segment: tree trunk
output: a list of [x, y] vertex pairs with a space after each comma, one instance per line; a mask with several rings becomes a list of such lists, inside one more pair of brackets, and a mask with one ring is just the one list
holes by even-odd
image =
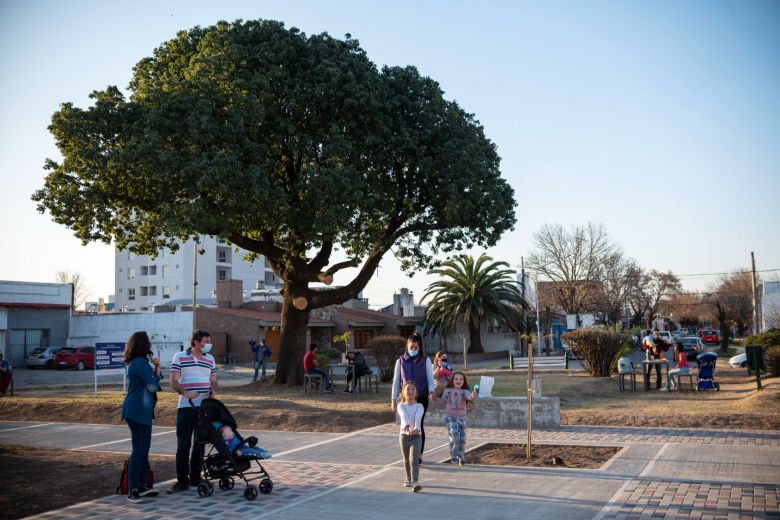
[[716, 305], [719, 325], [720, 335], [720, 348], [722, 353], [728, 352], [728, 343], [729, 329], [728, 324], [726, 320], [726, 315], [724, 307], [718, 302]]
[[483, 353], [484, 349], [481, 340], [481, 336], [480, 329], [481, 325], [478, 321], [475, 325], [470, 319], [469, 321], [469, 330], [470, 344], [468, 352], [471, 353]]
[[285, 288], [281, 316], [282, 327], [280, 341], [279, 356], [274, 380], [275, 384], [285, 384], [289, 386], [303, 385], [303, 367], [302, 358], [309, 348], [306, 344], [306, 335], [310, 309], [298, 310], [293, 304], [295, 292], [289, 289], [291, 285], [288, 281]]

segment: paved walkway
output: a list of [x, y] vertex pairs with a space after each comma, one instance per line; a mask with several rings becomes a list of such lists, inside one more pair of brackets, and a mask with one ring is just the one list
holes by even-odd
[[[565, 426], [557, 430], [535, 432], [535, 443], [619, 446], [623, 448], [601, 468], [593, 470], [480, 466], [454, 467], [436, 462], [447, 458], [446, 432], [440, 427], [427, 427], [426, 462], [421, 472], [422, 493], [413, 494], [403, 487], [396, 426], [388, 424], [348, 434], [265, 432], [241, 432], [260, 436], [261, 444], [275, 454], [265, 465], [275, 484], [273, 492], [252, 502], [244, 500], [240, 484], [230, 491], [215, 490], [211, 497], [200, 499], [195, 491], [171, 496], [165, 494], [141, 504], [129, 504], [123, 497], [111, 496], [40, 515], [35, 518], [190, 518], [211, 520], [221, 518], [283, 518], [396, 519], [403, 517], [450, 516], [473, 519], [538, 518], [584, 519], [589, 518], [780, 518], [780, 431]], [[121, 426], [50, 423], [0, 422], [0, 443], [128, 453], [130, 446], [127, 429]], [[523, 442], [526, 432], [472, 428], [469, 432], [469, 447], [496, 441]], [[152, 453], [172, 455], [175, 451], [175, 436], [172, 428], [153, 428]]]

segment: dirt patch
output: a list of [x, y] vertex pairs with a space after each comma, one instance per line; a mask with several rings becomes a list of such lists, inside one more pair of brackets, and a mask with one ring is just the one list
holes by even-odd
[[469, 463], [476, 464], [514, 466], [551, 467], [560, 467], [586, 469], [598, 469], [618, 452], [622, 448], [614, 447], [604, 447], [557, 445], [532, 445], [531, 461], [527, 459], [526, 445], [520, 444], [489, 443], [469, 451], [467, 455]]
[[[126, 455], [96, 452], [85, 452], [11, 446], [0, 446], [0, 466], [4, 469], [3, 490], [0, 494], [0, 519], [17, 519], [85, 501], [101, 498], [114, 493], [119, 480]], [[176, 477], [173, 457], [153, 456], [149, 458], [157, 482], [162, 482]]]

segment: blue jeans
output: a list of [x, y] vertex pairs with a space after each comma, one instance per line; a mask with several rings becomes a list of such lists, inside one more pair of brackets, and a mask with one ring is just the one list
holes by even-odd
[[264, 380], [266, 377], [266, 372], [267, 358], [264, 357], [261, 361], [256, 359], [254, 362], [254, 376], [253, 381], [256, 381], [258, 378], [258, 374], [262, 368], [261, 376]]
[[323, 382], [325, 386], [325, 390], [330, 390], [331, 388], [331, 384], [328, 377], [327, 373], [323, 370], [315, 367], [308, 373], [312, 374], [316, 374], [322, 376]]
[[450, 454], [450, 458], [451, 462], [456, 462], [460, 460], [465, 461], [465, 449], [466, 437], [465, 418], [458, 418], [445, 416], [444, 420], [447, 429]]
[[689, 373], [689, 368], [687, 367], [683, 367], [685, 368], [682, 368], [671, 370], [667, 372], [667, 387], [671, 389], [673, 382], [673, 377], [677, 374], [685, 374]]
[[152, 429], [152, 425], [146, 425], [127, 417], [126, 421], [131, 431], [131, 452], [128, 467], [128, 491], [135, 489], [140, 489], [142, 485], [147, 484], [147, 473], [149, 465], [148, 456], [150, 449]]
[[191, 480], [197, 480], [201, 478], [202, 461], [203, 453], [203, 446], [196, 443], [193, 447], [193, 437], [199, 408], [187, 407], [179, 408], [177, 412], [176, 427], [177, 442], [176, 463], [177, 480], [181, 483], [187, 483]]

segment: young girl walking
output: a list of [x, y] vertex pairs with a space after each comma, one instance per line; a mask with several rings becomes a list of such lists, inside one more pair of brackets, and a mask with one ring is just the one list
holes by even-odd
[[423, 405], [417, 402], [417, 388], [414, 381], [407, 381], [401, 388], [397, 409], [400, 419], [400, 434], [399, 441], [404, 461], [405, 477], [404, 487], [411, 487], [413, 492], [419, 492], [422, 488], [419, 482], [419, 458], [422, 440], [421, 435], [421, 423], [424, 411]]
[[465, 461], [466, 421], [466, 408], [467, 402], [477, 398], [476, 392], [470, 390], [465, 374], [461, 372], [454, 372], [449, 381], [440, 399], [445, 403], [445, 422], [447, 429], [450, 454], [450, 463], [464, 465]]

